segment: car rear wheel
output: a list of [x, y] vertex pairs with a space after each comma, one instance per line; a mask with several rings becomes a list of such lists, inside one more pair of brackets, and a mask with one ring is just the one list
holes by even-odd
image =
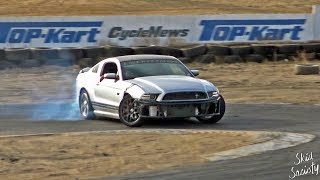
[[93, 113], [93, 109], [90, 98], [87, 92], [88, 91], [82, 90], [79, 97], [79, 104], [80, 112], [82, 117], [87, 120], [91, 120], [95, 118], [95, 114]]
[[144, 120], [141, 116], [140, 112], [140, 108], [137, 102], [129, 95], [125, 95], [123, 99], [120, 104], [119, 109], [119, 113], [120, 121], [126, 125], [130, 127], [138, 127], [142, 125], [144, 121]]
[[209, 123], [207, 124], [212, 123], [210, 124], [216, 123], [221, 120], [224, 115], [226, 106], [225, 105], [225, 101], [223, 97], [221, 95], [220, 98], [220, 113], [219, 115], [209, 116], [201, 117], [197, 117], [198, 121], [202, 122], [203, 123]]

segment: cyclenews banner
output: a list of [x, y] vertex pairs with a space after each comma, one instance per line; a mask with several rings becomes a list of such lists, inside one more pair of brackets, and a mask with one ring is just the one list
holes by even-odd
[[170, 45], [204, 43], [237, 42], [285, 41], [304, 41], [320, 39], [320, 29], [315, 25], [319, 18], [318, 14], [263, 14], [259, 15], [255, 14], [249, 15], [232, 15], [188, 16], [114, 16], [56, 17], [0, 18], [0, 48], [44, 47], [75, 47], [96, 46], [110, 44], [110, 45], [127, 46]]

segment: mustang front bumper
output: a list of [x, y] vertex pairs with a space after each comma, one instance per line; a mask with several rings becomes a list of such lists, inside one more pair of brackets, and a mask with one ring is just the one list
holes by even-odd
[[201, 100], [197, 101], [167, 101], [163, 102], [151, 101], [137, 100], [138, 105], [139, 103], [141, 117], [163, 118], [192, 117], [201, 117], [206, 116], [219, 115], [220, 113], [220, 97], [214, 99]]

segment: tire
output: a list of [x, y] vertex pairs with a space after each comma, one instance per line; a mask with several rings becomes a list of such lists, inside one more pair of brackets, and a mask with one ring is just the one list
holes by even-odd
[[195, 57], [203, 55], [207, 53], [207, 47], [204, 45], [198, 45], [193, 47], [187, 48], [185, 48], [181, 49], [183, 53], [184, 57], [192, 58]]
[[315, 53], [320, 52], [320, 43], [305, 43], [307, 44], [303, 44], [301, 45], [303, 50], [307, 53]]
[[31, 53], [30, 49], [20, 48], [7, 48], [9, 49], [5, 49], [5, 53], [6, 57], [7, 60], [14, 63], [14, 64], [18, 65], [22, 63], [27, 59], [30, 59], [31, 55]]
[[160, 48], [157, 46], [150, 46], [146, 47], [137, 47], [131, 48], [134, 50], [134, 54], [138, 55], [139, 54], [154, 54], [159, 55], [160, 53]]
[[251, 54], [245, 57], [246, 62], [251, 62], [262, 63], [266, 58], [263, 56], [259, 54]]
[[41, 64], [46, 64], [46, 63], [55, 59], [59, 58], [58, 50], [57, 49], [49, 48], [33, 48], [32, 50], [31, 48], [32, 58], [30, 59], [35, 59], [39, 60]]
[[6, 61], [6, 57], [4, 49], [0, 49], [0, 63], [2, 61]]
[[91, 101], [89, 95], [86, 90], [82, 90], [80, 93], [79, 100], [79, 107], [80, 113], [83, 119], [87, 120], [91, 120], [96, 118], [94, 113], [93, 110], [95, 109], [93, 109]]
[[58, 66], [65, 67], [73, 65], [73, 62], [69, 62], [71, 61], [64, 59], [59, 58], [55, 59], [48, 60], [42, 65], [47, 65], [51, 66], [49, 65]]
[[18, 66], [22, 68], [26, 68], [39, 67], [41, 65], [39, 61], [40, 60], [32, 59], [26, 59]]
[[95, 61], [91, 58], [83, 58], [79, 60], [78, 63], [79, 67], [81, 68], [92, 67], [94, 65]]
[[182, 57], [183, 57], [183, 52], [179, 49], [171, 47], [159, 47], [160, 51], [160, 54], [163, 55], [173, 56], [177, 58]]
[[218, 115], [212, 116], [208, 118], [202, 117], [197, 117], [198, 121], [200, 121], [202, 123], [212, 124], [216, 123], [221, 120], [225, 113], [226, 105], [225, 106], [225, 101], [223, 97], [224, 96], [219, 96], [221, 97], [220, 100], [220, 115]]
[[295, 64], [295, 69], [294, 71], [295, 75], [315, 75], [319, 74], [319, 65], [307, 64], [297, 64], [296, 66]]
[[208, 44], [209, 45], [206, 45], [208, 49], [208, 53], [213, 54], [217, 56], [223, 56], [230, 55], [230, 48], [227, 46], [216, 45], [212, 45]]
[[134, 54], [134, 50], [133, 49], [129, 47], [115, 46], [106, 46], [104, 47], [105, 49], [106, 57], [114, 57], [128, 55], [132, 55]]
[[299, 51], [301, 51], [301, 46], [298, 44], [280, 44], [282, 45], [278, 45], [276, 46], [280, 54], [292, 55], [293, 54], [298, 54]]
[[231, 46], [230, 48], [232, 56], [233, 55], [237, 55], [243, 57], [248, 55], [252, 53], [252, 51], [253, 51], [251, 46]]
[[271, 56], [273, 55], [275, 50], [276, 50], [275, 46], [270, 44], [252, 44], [251, 46], [253, 50], [254, 53], [256, 54], [260, 54], [264, 56]]
[[203, 55], [195, 61], [198, 62], [208, 64], [216, 62], [215, 61], [215, 57], [217, 57], [213, 54], [207, 54]]
[[192, 63], [194, 60], [195, 59], [184, 57], [180, 57], [179, 59], [182, 63], [187, 64], [188, 63]]
[[58, 49], [59, 59], [63, 59], [65, 62], [65, 64], [72, 65], [74, 65], [75, 64], [77, 60], [76, 56], [73, 52], [71, 48], [60, 48]]
[[140, 115], [140, 111], [138, 107], [137, 108], [137, 104], [135, 101], [130, 95], [125, 95], [120, 104], [119, 109], [119, 113], [120, 121], [124, 124], [130, 127], [137, 127], [142, 126], [143, 122], [144, 124], [144, 120]]
[[16, 65], [8, 61], [0, 61], [0, 70], [4, 70], [9, 69], [16, 68]]
[[280, 61], [288, 59], [290, 57], [286, 54], [274, 54], [272, 60], [275, 61]]
[[235, 63], [242, 63], [243, 61], [241, 57], [237, 55], [230, 55], [228, 56], [224, 56], [223, 60], [225, 64], [226, 63], [230, 64]]
[[105, 50], [103, 46], [88, 46], [90, 47], [86, 47], [82, 48], [83, 52], [84, 59], [85, 58], [94, 58], [92, 59], [99, 57], [105, 56]]

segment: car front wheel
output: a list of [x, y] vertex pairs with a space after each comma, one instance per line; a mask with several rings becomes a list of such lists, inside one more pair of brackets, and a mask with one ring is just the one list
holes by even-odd
[[223, 97], [221, 95], [220, 97], [220, 101], [219, 99], [220, 103], [219, 101], [220, 105], [220, 114], [218, 115], [211, 116], [197, 117], [198, 121], [199, 121], [203, 123], [212, 123], [210, 124], [216, 123], [221, 120], [224, 115], [226, 106], [225, 103], [225, 101]]
[[120, 121], [126, 125], [130, 127], [138, 127], [142, 125], [144, 121], [144, 120], [141, 116], [140, 112], [140, 108], [138, 104], [135, 100], [134, 98], [133, 98], [129, 95], [125, 95], [123, 99], [120, 104], [119, 109], [119, 113]]

